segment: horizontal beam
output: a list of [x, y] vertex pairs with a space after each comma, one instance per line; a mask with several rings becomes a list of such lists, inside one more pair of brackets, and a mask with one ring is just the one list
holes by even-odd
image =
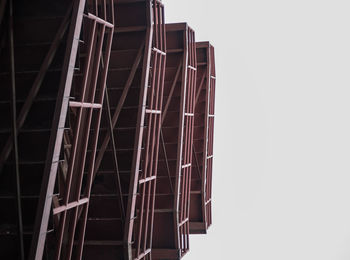
[[207, 232], [206, 224], [203, 222], [190, 222], [189, 228], [190, 230], [190, 234], [206, 234]]
[[66, 205], [60, 206], [56, 208], [53, 209], [53, 214], [55, 215], [60, 213], [64, 211], [66, 211], [75, 207], [77, 207], [87, 203], [90, 200], [87, 198], [82, 198], [84, 199], [80, 199], [80, 200], [69, 203]]
[[181, 259], [181, 254], [179, 249], [161, 249], [153, 248], [152, 251], [152, 258], [155, 259]]
[[98, 109], [102, 108], [102, 105], [97, 103], [92, 103], [80, 102], [70, 101], [69, 104], [70, 107], [74, 107], [87, 108], [93, 108]]
[[84, 243], [85, 247], [86, 245], [91, 246], [121, 246], [123, 245], [123, 241], [116, 240], [86, 240]]

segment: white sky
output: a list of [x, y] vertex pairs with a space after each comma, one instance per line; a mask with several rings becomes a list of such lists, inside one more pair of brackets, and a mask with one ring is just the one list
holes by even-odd
[[184, 0], [164, 0], [167, 22], [187, 22], [196, 32], [196, 40], [210, 40], [216, 48], [217, 81], [213, 195], [213, 225], [206, 236], [192, 236], [189, 255], [185, 256], [185, 260], [204, 259], [262, 260], [350, 260], [350, 56], [350, 1], [332, 0]]

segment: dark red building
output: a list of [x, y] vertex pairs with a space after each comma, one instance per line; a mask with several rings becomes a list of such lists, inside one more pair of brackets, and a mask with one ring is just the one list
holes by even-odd
[[215, 65], [213, 47], [206, 43], [196, 45], [193, 30], [185, 24], [164, 25], [164, 5], [158, 0], [65, 0], [61, 1], [45, 0], [28, 1], [20, 0], [2, 0], [0, 6], [0, 147], [0, 259], [179, 259], [189, 251], [189, 233], [203, 233], [211, 223], [211, 183], [215, 82]]

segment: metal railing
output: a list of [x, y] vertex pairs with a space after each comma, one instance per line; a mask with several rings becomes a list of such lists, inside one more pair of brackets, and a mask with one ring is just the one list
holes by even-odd
[[208, 50], [209, 70], [209, 74], [210, 80], [209, 78], [208, 101], [208, 108], [207, 123], [208, 121], [207, 130], [207, 149], [206, 156], [207, 160], [206, 165], [206, 185], [205, 196], [206, 218], [206, 229], [212, 224], [211, 203], [212, 205], [211, 197], [212, 199], [212, 181], [213, 159], [213, 150], [214, 128], [215, 106], [215, 85], [216, 79], [215, 68], [215, 64], [214, 47], [210, 44]]
[[[83, 0], [74, 3], [71, 21], [71, 27], [67, 42], [66, 57], [62, 72], [61, 87], [62, 99], [58, 98], [51, 139], [55, 141], [49, 151], [53, 154], [51, 164], [46, 172], [47, 186], [42, 190], [36, 225], [37, 232], [33, 239], [31, 259], [41, 259], [48, 230], [49, 215], [53, 216], [54, 238], [50, 238], [50, 251], [53, 251], [54, 259], [81, 259], [82, 255], [85, 232], [97, 143], [106, 83], [110, 53], [114, 28], [113, 1], [109, 5], [104, 1], [88, 1], [87, 6]], [[62, 145], [62, 136], [64, 136], [63, 149], [65, 157], [59, 161], [59, 156]], [[82, 64], [82, 70], [73, 68], [77, 61]], [[57, 194], [53, 194], [55, 181], [59, 187]], [[85, 30], [80, 30], [83, 22]], [[78, 47], [81, 55], [77, 56]], [[83, 40], [79, 40], [81, 34]], [[57, 175], [57, 164], [59, 166]], [[50, 214], [51, 202], [52, 210]], [[88, 149], [92, 151], [88, 153]]]
[[134, 259], [151, 259], [152, 238], [154, 214], [155, 196], [159, 145], [161, 120], [163, 101], [163, 94], [166, 54], [165, 28], [164, 19], [164, 7], [160, 1], [152, 0], [153, 27], [153, 34], [151, 58], [149, 76], [149, 86], [147, 90], [147, 95], [145, 115], [145, 128], [143, 136], [143, 143], [144, 149], [141, 154], [142, 160], [142, 170], [139, 178], [138, 185], [139, 195], [136, 202], [137, 217], [135, 221], [134, 232]]
[[185, 96], [184, 123], [183, 136], [182, 143], [183, 147], [180, 180], [180, 197], [179, 220], [178, 226], [180, 237], [180, 243], [181, 257], [189, 251], [189, 222], [190, 200], [191, 182], [192, 160], [192, 156], [194, 117], [195, 98], [196, 78], [196, 67], [197, 65], [196, 58], [195, 32], [189, 27], [187, 27], [186, 34], [186, 48], [188, 52], [187, 70], [187, 78]]

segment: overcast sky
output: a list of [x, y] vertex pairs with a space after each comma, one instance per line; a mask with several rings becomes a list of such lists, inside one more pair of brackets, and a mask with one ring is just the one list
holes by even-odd
[[350, 260], [350, 254], [350, 1], [330, 0], [194, 0], [164, 0], [167, 22], [187, 22], [196, 32], [196, 40], [210, 40], [215, 47], [217, 76], [216, 113], [214, 148], [213, 213], [213, 225], [206, 236], [191, 236], [189, 253], [185, 260], [206, 259], [260, 260]]

